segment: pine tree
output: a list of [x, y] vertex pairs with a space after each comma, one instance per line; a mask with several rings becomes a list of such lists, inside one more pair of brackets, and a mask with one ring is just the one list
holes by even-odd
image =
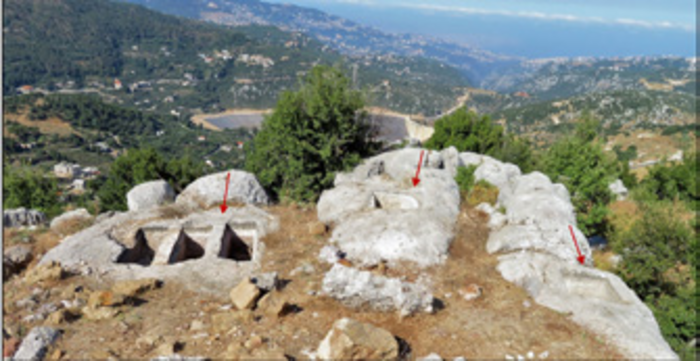
[[350, 169], [375, 150], [378, 146], [371, 140], [373, 129], [366, 120], [365, 101], [361, 92], [351, 89], [349, 79], [337, 68], [318, 66], [311, 70], [298, 91], [288, 91], [282, 94], [272, 114], [265, 119], [261, 129], [247, 149], [246, 168], [257, 175], [260, 182], [273, 196], [301, 201], [315, 201], [323, 190], [332, 186], [336, 172]]

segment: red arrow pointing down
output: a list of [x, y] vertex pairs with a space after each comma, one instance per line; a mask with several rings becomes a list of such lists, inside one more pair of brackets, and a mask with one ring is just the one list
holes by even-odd
[[416, 176], [412, 178], [412, 181], [415, 188], [420, 182], [419, 176], [422, 162], [423, 162], [424, 150], [422, 150], [420, 154], [420, 158], [417, 169]]
[[226, 204], [227, 196], [229, 187], [230, 177], [230, 173], [228, 173], [227, 176], [226, 180], [225, 191], [222, 205], [220, 207], [222, 214], [226, 212], [227, 208], [228, 208]]
[[585, 256], [582, 255], [580, 250], [574, 233], [573, 228], [570, 224], [569, 227], [569, 229], [572, 236], [572, 238], [576, 247], [578, 254], [577, 260], [583, 265], [585, 261]]

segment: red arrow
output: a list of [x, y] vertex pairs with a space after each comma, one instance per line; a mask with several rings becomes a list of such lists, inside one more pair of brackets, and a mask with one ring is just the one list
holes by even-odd
[[224, 198], [223, 199], [223, 203], [220, 207], [222, 214], [226, 212], [227, 208], [228, 208], [226, 204], [227, 196], [229, 187], [230, 177], [230, 171], [227, 175], [225, 190]]
[[420, 158], [417, 169], [416, 176], [412, 178], [412, 181], [415, 188], [420, 182], [419, 176], [421, 167], [421, 165], [423, 161], [424, 150], [422, 150], [420, 156]]
[[575, 245], [579, 256], [577, 258], [578, 261], [583, 265], [585, 261], [585, 256], [582, 255], [579, 248], [573, 229], [571, 225], [569, 225], [570, 232], [571, 234]]

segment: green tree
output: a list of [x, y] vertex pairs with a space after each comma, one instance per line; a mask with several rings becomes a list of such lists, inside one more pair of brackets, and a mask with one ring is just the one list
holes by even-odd
[[189, 155], [186, 155], [178, 159], [173, 159], [168, 162], [166, 168], [167, 177], [176, 192], [182, 192], [186, 186], [204, 174], [203, 164], [195, 162]]
[[297, 92], [288, 91], [282, 94], [272, 114], [266, 118], [259, 133], [247, 147], [246, 168], [257, 175], [260, 182], [270, 193], [279, 198], [288, 198], [298, 201], [315, 201], [322, 191], [332, 186], [335, 173], [349, 169], [359, 163], [361, 159], [372, 154], [378, 147], [372, 140], [373, 130], [366, 119], [365, 102], [362, 93], [351, 89], [350, 82], [339, 69], [325, 66], [317, 66], [312, 69]]
[[619, 170], [615, 161], [604, 152], [603, 145], [596, 139], [598, 124], [594, 119], [588, 117], [580, 121], [573, 135], [561, 139], [551, 146], [545, 154], [543, 164], [543, 170], [553, 181], [562, 182], [568, 189], [572, 196], [572, 201], [576, 209], [579, 226], [586, 235], [603, 234], [607, 232], [606, 216], [608, 212], [608, 204], [614, 199], [607, 186], [618, 177]]
[[503, 128], [493, 124], [488, 116], [480, 116], [473, 112], [469, 111], [464, 106], [451, 114], [438, 120], [434, 125], [435, 132], [425, 144], [426, 148], [437, 149], [442, 149], [453, 146], [460, 152], [464, 152], [468, 151], [483, 154], [489, 154], [500, 148], [503, 141]]
[[109, 174], [104, 181], [97, 181], [89, 183], [89, 188], [96, 190], [100, 203], [101, 210], [127, 210], [126, 195], [131, 188], [143, 182], [160, 179], [166, 180], [177, 192], [181, 192], [187, 185], [203, 174], [203, 166], [194, 162], [190, 157], [176, 158], [167, 161], [153, 149], [132, 149], [115, 160], [110, 169]]
[[3, 204], [4, 208], [15, 208], [22, 207], [40, 210], [46, 213], [49, 217], [59, 213], [61, 208], [58, 197], [59, 189], [55, 178], [44, 176], [37, 172], [23, 168], [16, 169], [13, 167], [4, 166], [3, 171]]
[[460, 152], [474, 152], [492, 156], [500, 160], [516, 164], [525, 172], [532, 170], [533, 166], [533, 159], [529, 143], [510, 134], [505, 134], [502, 127], [493, 123], [488, 115], [481, 116], [463, 107], [449, 115], [437, 120], [434, 126], [435, 132], [425, 144], [426, 148], [439, 150], [453, 146]]
[[654, 194], [658, 199], [667, 200], [679, 199], [687, 202], [695, 211], [700, 210], [700, 196], [697, 181], [699, 168], [698, 167], [698, 159], [696, 153], [687, 153], [684, 157], [683, 162], [671, 164], [659, 164], [651, 168], [647, 177], [641, 182], [641, 186], [646, 190]]
[[663, 335], [676, 352], [680, 354], [683, 360], [695, 360], [694, 351], [686, 345], [696, 336], [696, 308], [697, 296], [695, 282], [696, 272], [697, 240], [692, 228], [679, 217], [679, 207], [671, 202], [648, 199], [643, 203], [638, 203], [642, 215], [640, 219], [636, 220], [628, 230], [621, 230], [614, 232], [611, 238], [614, 250], [622, 255], [622, 262], [616, 271], [623, 279], [650, 307], [659, 323]]
[[638, 205], [642, 212], [642, 217], [633, 223], [629, 230], [613, 238], [613, 246], [623, 257], [624, 261], [621, 266], [621, 272], [626, 282], [641, 295], [656, 296], [666, 293], [674, 293], [675, 284], [667, 278], [669, 270], [679, 263], [687, 265], [690, 260], [689, 252], [693, 243], [692, 232], [686, 224], [678, 218], [672, 207], [659, 202], [652, 202]]
[[116, 159], [110, 168], [109, 174], [105, 183], [101, 185], [97, 193], [100, 203], [101, 210], [117, 210], [122, 211], [127, 210], [126, 195], [130, 189], [136, 185], [144, 182], [163, 178], [162, 175], [165, 167], [165, 163], [161, 156], [152, 149], [131, 149], [125, 154]]

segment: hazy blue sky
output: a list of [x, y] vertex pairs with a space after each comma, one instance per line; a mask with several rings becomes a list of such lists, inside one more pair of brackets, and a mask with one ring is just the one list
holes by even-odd
[[316, 8], [388, 31], [428, 34], [470, 44], [501, 53], [531, 57], [568, 56], [660, 55], [667, 54], [690, 56], [695, 55], [696, 19], [696, 0], [432, 0], [267, 0], [279, 3], [289, 3]]

